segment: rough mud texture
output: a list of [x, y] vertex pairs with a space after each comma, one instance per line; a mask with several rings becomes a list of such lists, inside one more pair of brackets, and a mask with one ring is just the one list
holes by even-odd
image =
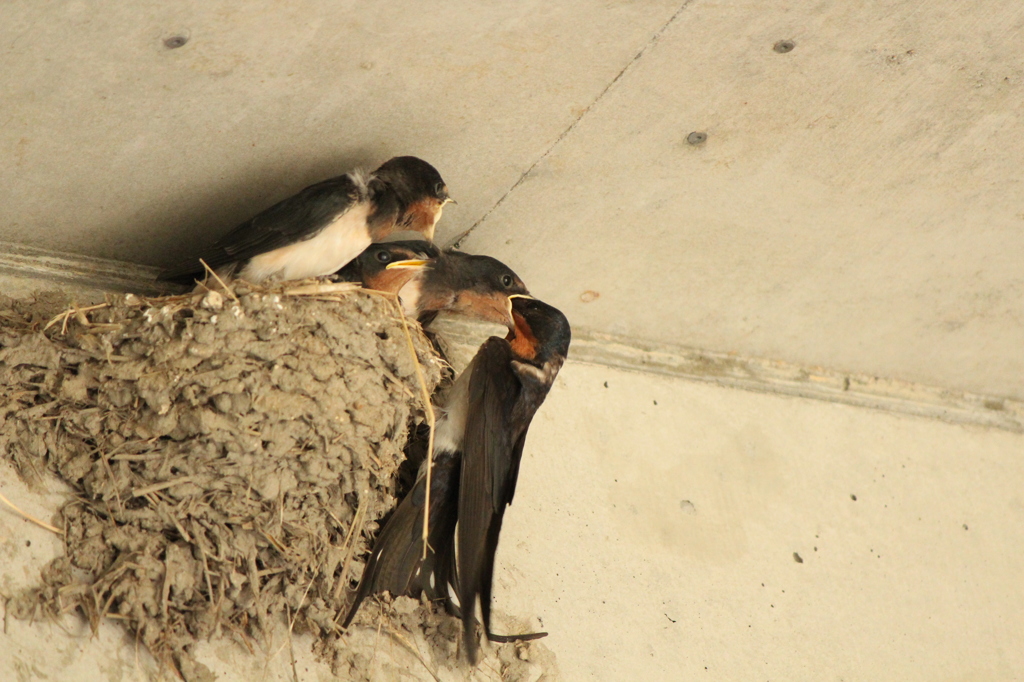
[[[447, 667], [471, 674], [455, 655], [458, 623], [408, 599], [379, 610], [372, 622], [343, 635], [338, 626], [380, 518], [393, 508], [396, 476], [409, 425], [424, 418], [413, 344], [428, 392], [438, 383], [442, 366], [414, 322], [405, 330], [395, 305], [384, 297], [359, 291], [312, 296], [234, 285], [235, 296], [213, 291], [157, 300], [120, 295], [99, 308], [70, 315], [43, 331], [59, 300], [0, 301], [0, 392], [0, 450], [29, 481], [54, 472], [77, 491], [52, 522], [65, 532], [66, 554], [45, 567], [40, 587], [11, 601], [12, 614], [34, 618], [79, 610], [96, 626], [102, 619], [117, 619], [159, 659], [187, 680], [213, 679], [189, 651], [198, 639], [227, 635], [251, 649], [282, 622], [319, 637], [317, 648], [342, 673], [358, 678], [375, 657], [380, 630], [424, 648], [432, 670]], [[487, 669], [507, 671], [506, 679], [541, 679], [525, 645], [497, 647]]]

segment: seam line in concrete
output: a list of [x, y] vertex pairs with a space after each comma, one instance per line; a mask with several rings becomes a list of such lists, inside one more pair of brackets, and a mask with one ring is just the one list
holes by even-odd
[[[569, 361], [707, 383], [756, 392], [818, 400], [936, 419], [949, 423], [990, 427], [1017, 433], [1024, 433], [1024, 401], [1008, 398], [926, 385], [900, 380], [712, 351], [645, 341], [585, 330], [574, 330]], [[447, 318], [435, 326], [449, 344], [467, 353], [472, 353], [491, 328], [467, 320]]]
[[540, 163], [579, 125], [582, 120], [653, 46], [658, 42], [664, 33], [694, 0], [685, 0], [665, 23], [655, 31], [640, 49], [617, 74], [552, 143], [520, 176], [516, 181], [485, 213], [468, 228], [451, 240], [445, 248], [459, 249], [462, 241], [467, 237], [493, 213], [529, 176]]
[[97, 289], [119, 292], [130, 292], [146, 295], [156, 295], [182, 292], [183, 288], [176, 285], [157, 282], [156, 278], [161, 270], [157, 268], [120, 261], [54, 252], [40, 248], [0, 241], [0, 272], [26, 277], [77, 284]]
[[[1024, 434], [1024, 401], [1003, 397], [924, 385], [911, 382], [686, 347], [656, 343], [585, 330], [574, 330], [569, 361], [703, 382], [750, 391], [827, 401], [942, 420], [951, 423], [991, 427]], [[151, 295], [179, 292], [183, 289], [154, 282], [159, 269], [118, 261], [56, 253], [42, 249], [0, 242], [0, 272], [41, 280], [65, 282], [95, 289]], [[458, 318], [440, 319], [437, 328], [452, 347], [471, 354], [494, 327]]]

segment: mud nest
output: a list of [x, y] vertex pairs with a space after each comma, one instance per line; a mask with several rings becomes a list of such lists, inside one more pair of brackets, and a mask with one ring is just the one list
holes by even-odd
[[395, 505], [395, 480], [410, 424], [424, 420], [422, 396], [434, 390], [443, 367], [416, 324], [405, 322], [393, 300], [358, 290], [312, 294], [317, 288], [265, 289], [237, 282], [232, 289], [156, 299], [127, 295], [57, 317], [47, 330], [38, 310], [22, 302], [0, 301], [0, 392], [0, 450], [30, 482], [52, 470], [74, 491], [53, 522], [64, 534], [66, 553], [45, 567], [39, 587], [11, 601], [13, 615], [36, 617], [81, 610], [95, 628], [106, 618], [118, 620], [159, 659], [188, 679], [205, 677], [189, 653], [196, 640], [227, 633], [251, 649], [275, 623], [317, 635], [328, 643], [342, 634], [338, 626], [379, 519]]

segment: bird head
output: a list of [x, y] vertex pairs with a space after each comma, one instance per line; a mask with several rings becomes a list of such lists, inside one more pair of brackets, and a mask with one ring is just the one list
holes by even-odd
[[527, 287], [518, 275], [507, 266], [496, 259], [486, 256], [464, 254], [460, 252], [446, 252], [435, 264], [425, 278], [425, 286], [447, 287], [454, 294], [447, 309], [470, 316], [504, 325], [510, 330], [514, 328], [511, 299], [512, 295], [530, 295]]
[[395, 193], [403, 209], [398, 220], [400, 228], [420, 232], [429, 240], [433, 239], [434, 229], [441, 216], [443, 208], [447, 203], [454, 203], [449, 194], [448, 188], [438, 171], [430, 164], [423, 160], [413, 156], [402, 156], [393, 158], [381, 165], [372, 175], [386, 183]]
[[511, 314], [514, 321], [514, 326], [507, 337], [515, 354], [519, 357], [537, 363], [543, 363], [554, 357], [564, 359], [567, 355], [571, 337], [571, 329], [567, 319], [562, 312], [544, 302], [529, 296], [514, 295], [510, 297], [511, 307]]

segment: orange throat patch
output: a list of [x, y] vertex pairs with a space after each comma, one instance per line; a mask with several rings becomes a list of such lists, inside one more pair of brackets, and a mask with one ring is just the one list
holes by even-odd
[[515, 324], [515, 331], [509, 334], [509, 340], [513, 352], [517, 357], [529, 360], [535, 359], [538, 351], [538, 342], [525, 318], [513, 311], [513, 317]]
[[422, 233], [429, 240], [433, 238], [434, 228], [441, 216], [442, 210], [442, 204], [435, 199], [427, 198], [415, 202], [407, 208], [403, 222], [405, 227], [410, 230]]
[[397, 295], [402, 288], [412, 279], [420, 274], [418, 270], [410, 268], [397, 268], [399, 269], [384, 270], [372, 277], [364, 281], [364, 287]]

